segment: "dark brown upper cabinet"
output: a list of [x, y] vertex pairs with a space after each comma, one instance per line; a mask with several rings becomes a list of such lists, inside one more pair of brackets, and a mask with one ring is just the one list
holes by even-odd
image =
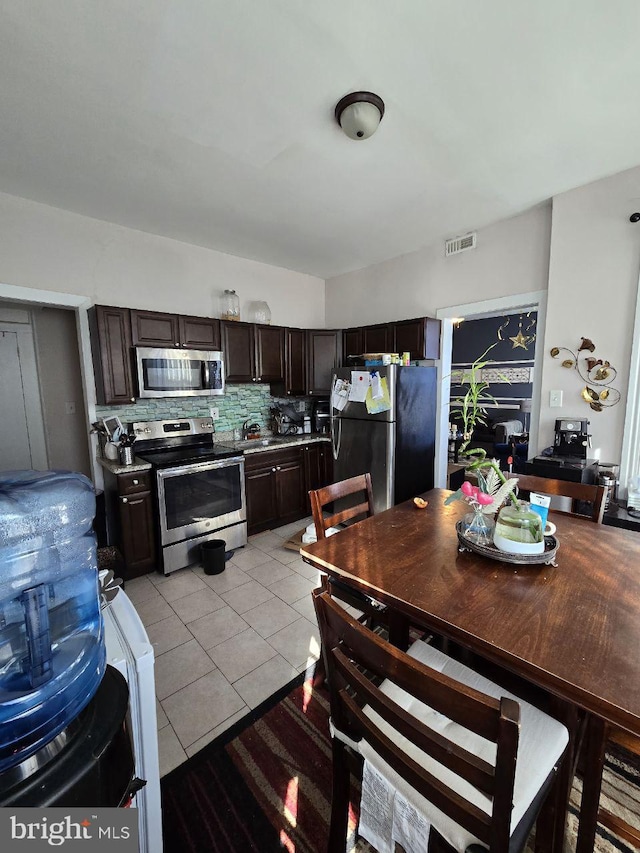
[[363, 338], [362, 342], [362, 353], [384, 353], [391, 352], [392, 338], [392, 333], [390, 325], [385, 323], [363, 327], [362, 332]]
[[306, 352], [306, 330], [287, 328], [285, 332], [285, 393], [288, 395], [301, 396], [306, 394], [306, 379], [307, 375]]
[[195, 349], [212, 350], [220, 349], [220, 321], [213, 318], [186, 316], [158, 312], [135, 310], [131, 309], [131, 330], [133, 345], [167, 348], [174, 347], [182, 347]]
[[249, 382], [256, 381], [255, 360], [255, 343], [253, 325], [236, 321], [229, 322], [221, 320], [221, 342], [224, 355], [226, 379], [227, 382]]
[[182, 346], [196, 350], [221, 350], [220, 323], [219, 319], [188, 316], [179, 316], [179, 338]]
[[98, 405], [122, 405], [135, 402], [135, 398], [130, 317], [129, 309], [100, 305], [91, 307], [88, 313], [89, 319], [97, 401]]
[[342, 335], [342, 346], [343, 360], [350, 356], [360, 355], [365, 351], [363, 347], [363, 339], [362, 328], [353, 328], [343, 330]]
[[285, 328], [269, 325], [255, 324], [254, 328], [256, 352], [256, 368], [257, 372], [256, 381], [267, 382], [282, 382], [285, 376]]
[[307, 394], [312, 395], [329, 395], [333, 373], [340, 363], [340, 340], [341, 334], [340, 330], [307, 330]]
[[441, 321], [433, 318], [424, 317], [415, 319], [396, 322], [392, 324], [394, 336], [393, 343], [393, 352], [403, 353], [409, 351], [411, 359], [440, 359], [440, 335]]
[[232, 383], [267, 382], [284, 382], [284, 329], [280, 327], [231, 321], [221, 321], [221, 340], [225, 363], [226, 381]]
[[161, 347], [180, 347], [178, 315], [149, 311], [131, 310], [131, 329], [133, 345], [138, 346]]

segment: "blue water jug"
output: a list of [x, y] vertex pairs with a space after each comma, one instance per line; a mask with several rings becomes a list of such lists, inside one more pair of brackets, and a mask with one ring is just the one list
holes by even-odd
[[92, 527], [95, 510], [95, 494], [91, 482], [82, 474], [60, 471], [0, 471], [0, 772], [23, 761], [51, 740], [75, 718], [95, 694], [105, 670], [106, 655], [100, 605], [95, 536]]

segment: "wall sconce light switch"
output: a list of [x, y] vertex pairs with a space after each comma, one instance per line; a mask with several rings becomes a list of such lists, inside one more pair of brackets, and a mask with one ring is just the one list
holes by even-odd
[[558, 407], [562, 407], [563, 403], [563, 390], [550, 390], [550, 400], [549, 404], [551, 408]]

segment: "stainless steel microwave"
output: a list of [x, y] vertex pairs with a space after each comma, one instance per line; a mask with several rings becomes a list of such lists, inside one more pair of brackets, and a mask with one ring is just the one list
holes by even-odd
[[180, 350], [138, 347], [136, 353], [138, 388], [138, 397], [143, 398], [219, 395], [224, 395], [224, 365], [222, 352], [213, 351]]

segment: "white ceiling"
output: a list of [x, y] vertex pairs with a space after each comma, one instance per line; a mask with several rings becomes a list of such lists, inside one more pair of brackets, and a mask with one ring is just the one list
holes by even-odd
[[[0, 0], [0, 190], [108, 221], [327, 278], [421, 248], [429, 243], [513, 215], [555, 194], [640, 163], [640, 3], [634, 0], [405, 0], [63, 0]], [[377, 134], [365, 141], [350, 141], [334, 122], [333, 108], [341, 96], [359, 88], [374, 91], [384, 99], [387, 111]]]

